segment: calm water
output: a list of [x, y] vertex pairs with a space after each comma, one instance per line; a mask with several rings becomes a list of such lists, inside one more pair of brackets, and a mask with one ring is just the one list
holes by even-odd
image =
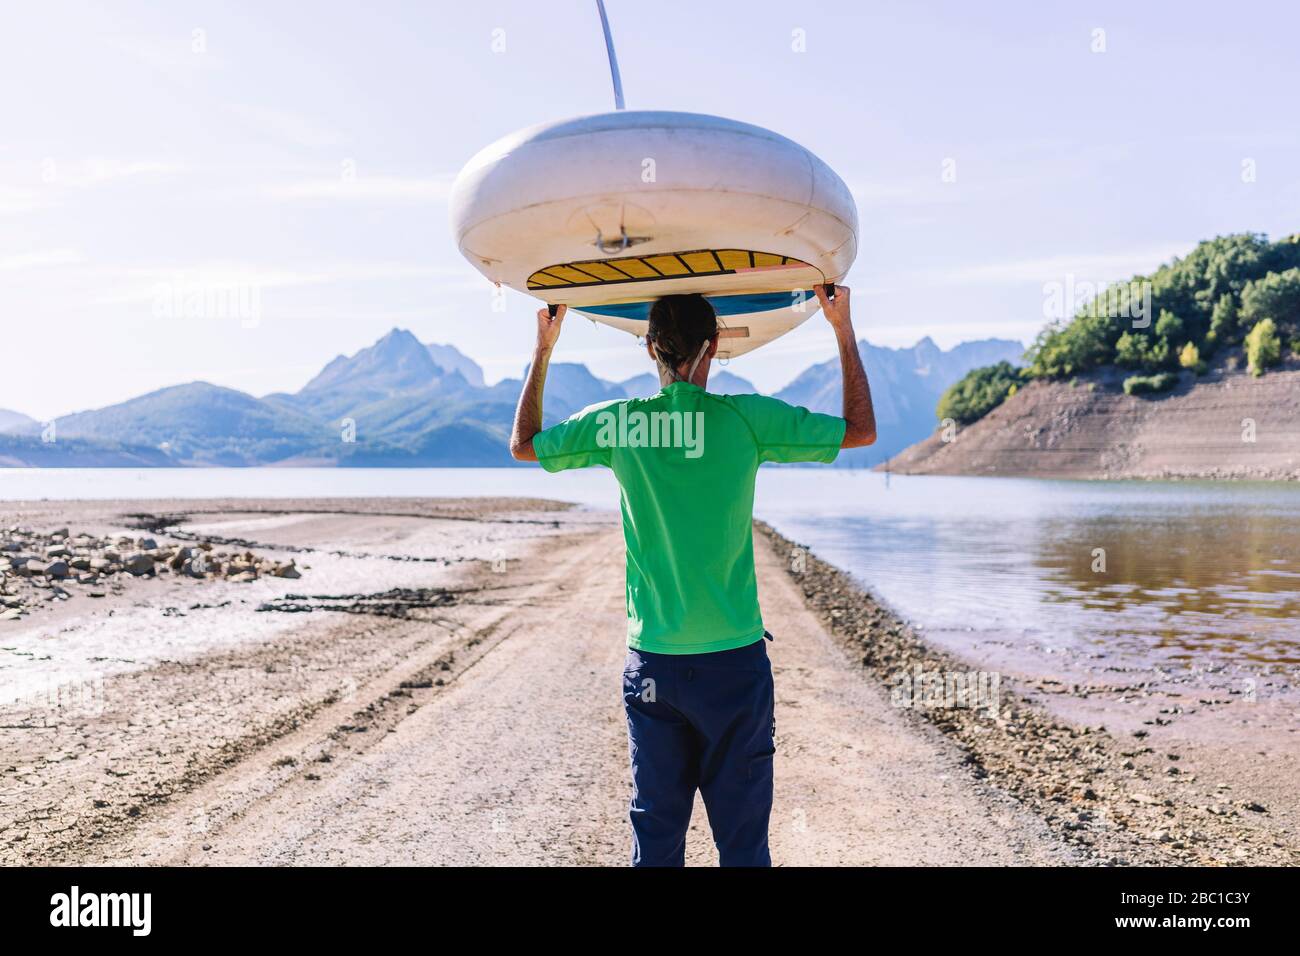
[[[907, 618], [932, 629], [1010, 632], [1039, 639], [1102, 646], [1142, 657], [1300, 663], [1300, 486], [1258, 484], [1079, 482], [979, 478], [907, 477], [813, 469], [765, 469], [760, 473], [757, 512], [784, 532], [855, 575]], [[238, 469], [52, 470], [0, 469], [0, 499], [66, 498], [529, 495], [564, 499], [595, 507], [617, 508], [617, 488], [603, 468], [551, 476], [534, 469]]]

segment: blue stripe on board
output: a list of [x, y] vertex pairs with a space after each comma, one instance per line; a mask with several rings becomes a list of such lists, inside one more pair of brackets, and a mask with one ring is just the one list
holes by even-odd
[[[770, 293], [706, 296], [719, 316], [748, 314], [772, 311], [790, 306], [793, 301], [791, 291]], [[578, 311], [636, 321], [647, 321], [652, 301], [645, 301], [599, 306], [573, 307]], [[815, 303], [815, 296], [812, 290], [805, 290], [804, 295]]]

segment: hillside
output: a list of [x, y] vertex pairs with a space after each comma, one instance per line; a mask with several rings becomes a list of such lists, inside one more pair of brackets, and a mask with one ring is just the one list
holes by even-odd
[[1300, 233], [1275, 242], [1260, 234], [1246, 233], [1207, 240], [1153, 272], [1104, 288], [1082, 302], [1062, 303], [1073, 317], [1049, 324], [1038, 336], [1022, 368], [1005, 361], [975, 368], [943, 393], [936, 408], [937, 430], [923, 442], [896, 457], [889, 467], [910, 473], [1101, 477], [1297, 478], [1300, 450], [1300, 268]]
[[[944, 443], [942, 430], [890, 460], [889, 470], [904, 474], [1015, 476], [1094, 479], [1204, 478], [1209, 479], [1300, 479], [1300, 359], [1292, 358], [1260, 378], [1222, 363], [1199, 379], [1187, 371], [1172, 390], [1156, 395], [1126, 395], [1122, 388], [1125, 371], [1111, 367], [1078, 379], [1073, 385], [1065, 381], [1033, 381], [978, 420], [956, 428], [954, 440]], [[1248, 420], [1254, 422], [1253, 442], [1251, 438]]]
[[73, 414], [55, 420], [58, 440], [74, 439], [158, 449], [178, 464], [239, 465], [278, 460], [306, 452], [322, 441], [321, 428], [310, 417], [268, 404], [239, 391], [198, 381], [163, 389], [103, 409]]
[[38, 468], [75, 467], [108, 468], [113, 467], [171, 467], [177, 463], [163, 452], [155, 448], [61, 438], [50, 443], [29, 435], [0, 434], [0, 468], [34, 467]]
[[[923, 439], [933, 430], [936, 403], [944, 390], [974, 368], [1002, 361], [1016, 361], [1024, 354], [1023, 344], [1012, 340], [990, 339], [960, 344], [945, 352], [927, 336], [910, 348], [895, 349], [876, 346], [862, 340], [857, 344], [870, 382], [879, 438], [873, 446], [841, 452], [836, 467], [870, 467]], [[778, 399], [836, 416], [842, 413], [841, 372], [838, 358], [811, 366], [775, 395]]]
[[39, 432], [39, 425], [35, 420], [24, 414], [10, 410], [0, 409], [0, 434], [33, 434]]

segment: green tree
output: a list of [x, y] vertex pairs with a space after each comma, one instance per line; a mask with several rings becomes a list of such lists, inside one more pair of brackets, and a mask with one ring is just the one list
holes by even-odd
[[1201, 360], [1199, 350], [1195, 343], [1187, 342], [1179, 353], [1179, 365], [1184, 368], [1192, 370], [1196, 375], [1202, 375], [1206, 370], [1206, 363]]
[[1281, 341], [1277, 331], [1277, 326], [1271, 318], [1265, 318], [1256, 324], [1246, 336], [1245, 342], [1249, 368], [1254, 376], [1261, 376], [1265, 369], [1279, 363], [1281, 356]]
[[1113, 360], [1115, 343], [1131, 319], [1098, 315], [1081, 315], [1068, 322], [1054, 322], [1041, 332], [1029, 352], [1031, 374], [1036, 377], [1063, 378], [1086, 371]]
[[941, 421], [949, 418], [964, 424], [975, 421], [1000, 404], [1017, 388], [1021, 380], [1021, 370], [1003, 360], [995, 365], [974, 369], [947, 389], [941, 397], [936, 409], [937, 418]]
[[1300, 268], [1292, 268], [1285, 271], [1272, 273], [1249, 283], [1242, 292], [1241, 318], [1244, 325], [1253, 326], [1265, 319], [1271, 319], [1277, 328], [1292, 331], [1300, 330]]
[[1138, 368], [1143, 367], [1147, 359], [1147, 351], [1146, 344], [1148, 337], [1143, 333], [1125, 332], [1120, 337], [1116, 346], [1115, 362], [1123, 367]]
[[1166, 391], [1173, 387], [1178, 381], [1178, 375], [1172, 372], [1162, 372], [1152, 375], [1140, 375], [1132, 376], [1124, 380], [1123, 389], [1126, 394], [1133, 395], [1148, 393], [1158, 393]]
[[1210, 330], [1210, 334], [1214, 336], [1214, 341], [1219, 345], [1235, 342], [1239, 333], [1238, 320], [1239, 311], [1236, 298], [1230, 294], [1223, 294], [1217, 300], [1213, 308]]
[[1184, 323], [1179, 317], [1167, 310], [1162, 310], [1155, 326], [1155, 333], [1157, 337], [1173, 343], [1184, 335]]

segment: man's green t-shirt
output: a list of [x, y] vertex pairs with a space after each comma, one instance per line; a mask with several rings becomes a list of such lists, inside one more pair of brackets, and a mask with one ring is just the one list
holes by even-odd
[[675, 382], [648, 399], [621, 400], [594, 405], [535, 436], [533, 446], [541, 465], [549, 472], [598, 465], [611, 467], [620, 485], [622, 521], [626, 546], [626, 595], [629, 645], [638, 650], [670, 654], [705, 653], [744, 647], [763, 636], [753, 556], [752, 513], [756, 469], [763, 462], [833, 462], [845, 434], [845, 421], [761, 395], [716, 395], [687, 382]]

